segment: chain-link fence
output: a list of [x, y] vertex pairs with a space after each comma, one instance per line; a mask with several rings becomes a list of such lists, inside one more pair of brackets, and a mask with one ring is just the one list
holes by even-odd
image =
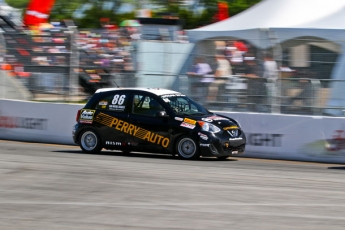
[[[190, 81], [191, 97], [200, 103], [208, 107], [216, 110], [233, 111], [275, 113], [296, 114], [323, 115], [323, 111], [326, 107], [326, 101], [329, 94], [329, 89], [322, 87], [322, 81], [317, 79], [299, 78], [300, 79], [292, 78], [279, 79], [275, 81], [263, 78], [255, 78], [242, 75], [235, 75], [227, 77], [219, 77], [223, 80], [223, 84], [219, 85], [218, 92], [214, 100], [206, 100], [209, 90], [212, 86], [212, 82], [205, 82], [195, 87], [195, 76], [189, 78]], [[209, 75], [208, 78], [214, 78]], [[201, 75], [200, 78], [206, 78]]]
[[[85, 30], [79, 31], [73, 27], [56, 29], [48, 28], [43, 30], [19, 31], [4, 32], [0, 38], [0, 42], [4, 48], [0, 50], [0, 57], [3, 57], [2, 73], [4, 81], [0, 83], [4, 92], [1, 96], [2, 98], [44, 101], [84, 101], [99, 88], [116, 86], [116, 79], [121, 80], [121, 86], [135, 86], [127, 82], [132, 80], [135, 73], [135, 68], [130, 47], [131, 47], [131, 40], [128, 34], [123, 33], [123, 31], [105, 30]], [[16, 93], [18, 87], [24, 90], [29, 97], [19, 97]]]
[[[9, 32], [0, 35], [1, 53], [3, 63], [2, 74], [18, 81], [32, 96], [23, 99], [46, 101], [84, 101], [99, 88], [108, 87], [165, 87], [185, 93], [212, 110], [240, 111], [251, 112], [320, 115], [331, 115], [333, 110], [344, 111], [343, 106], [330, 106], [328, 102], [332, 100], [343, 101], [341, 97], [334, 96], [334, 86], [345, 89], [345, 81], [333, 79], [332, 75], [341, 51], [341, 42], [330, 42], [312, 38], [301, 38], [280, 44], [274, 33], [259, 42], [271, 44], [269, 49], [260, 49], [248, 42], [231, 38], [219, 38], [202, 41], [192, 46], [178, 41], [152, 41], [151, 45], [143, 46], [144, 40], [133, 40], [130, 33], [118, 30], [78, 30], [69, 28], [64, 30], [43, 32], [36, 34]], [[269, 61], [276, 64], [277, 69], [276, 76], [266, 77], [265, 64], [268, 57], [270, 53], [274, 59]], [[14, 98], [6, 93], [1, 93], [2, 98]], [[3, 80], [0, 84], [7, 88], [11, 86]], [[196, 67], [206, 72], [197, 73]], [[198, 63], [207, 64], [198, 67]]]
[[[337, 61], [341, 53], [342, 39], [338, 42], [331, 42], [313, 38], [301, 38], [280, 44], [274, 34], [270, 34], [266, 40], [255, 42], [271, 44], [269, 49], [260, 49], [245, 40], [238, 40], [234, 38], [223, 38], [211, 39], [198, 42], [182, 68], [180, 77], [189, 81], [189, 93], [198, 101], [211, 109], [218, 110], [296, 114], [319, 115], [331, 115], [333, 110], [342, 111], [344, 110], [343, 106], [329, 106], [328, 102], [332, 100], [343, 101], [345, 98], [335, 98], [332, 92], [335, 85], [340, 88], [345, 81], [333, 79], [333, 72], [339, 63]], [[273, 69], [275, 64], [277, 69], [275, 77], [267, 75], [267, 67]], [[227, 61], [229, 66], [224, 65], [219, 60], [218, 56]], [[231, 68], [226, 74], [219, 74], [224, 68]], [[211, 83], [216, 80], [222, 83], [218, 84]], [[205, 65], [211, 68], [207, 73]], [[272, 55], [273, 59], [267, 57]]]

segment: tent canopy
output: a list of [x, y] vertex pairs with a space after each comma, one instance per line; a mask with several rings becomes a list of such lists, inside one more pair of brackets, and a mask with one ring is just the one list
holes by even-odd
[[[296, 35], [292, 34], [291, 38], [297, 36], [311, 36], [310, 29], [345, 29], [345, 0], [333, 0], [329, 1], [319, 0], [264, 0], [243, 12], [225, 20], [213, 24], [187, 31], [189, 37], [191, 42], [197, 42], [197, 41], [220, 36], [229, 36], [249, 40], [250, 36], [257, 35], [252, 38], [254, 45], [261, 45], [254, 41], [262, 38], [262, 31], [273, 30], [279, 31], [279, 29], [308, 29], [302, 34], [300, 30], [296, 30]], [[333, 40], [333, 37], [322, 36], [326, 39]]]

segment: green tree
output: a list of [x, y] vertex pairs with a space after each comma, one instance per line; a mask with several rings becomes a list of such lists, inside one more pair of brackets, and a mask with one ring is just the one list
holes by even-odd
[[82, 13], [84, 15], [80, 18], [75, 20], [79, 28], [101, 28], [100, 18], [109, 18], [110, 23], [119, 24], [122, 20], [129, 19], [134, 19], [134, 12], [130, 13], [119, 13], [118, 9], [119, 10], [124, 3], [132, 2], [129, 0], [110, 0], [112, 1], [106, 0], [88, 0], [84, 1], [84, 7], [86, 4], [89, 8]]
[[76, 10], [80, 8], [82, 5], [84, 1], [82, 0], [56, 0], [56, 1], [53, 7], [50, 15], [50, 19], [53, 20], [73, 19], [74, 19]]
[[[150, 3], [159, 6], [159, 10], [156, 10], [153, 14], [160, 12], [174, 13], [179, 16], [179, 18], [183, 20], [184, 29], [190, 29], [195, 28], [209, 24], [213, 22], [214, 15], [217, 13], [219, 0], [201, 0], [197, 1], [199, 6], [203, 6], [204, 10], [201, 12], [196, 12], [194, 8], [185, 6], [181, 0], [127, 0], [56, 0], [50, 16], [50, 20], [56, 20], [71, 19], [75, 20], [79, 28], [98, 28], [101, 26], [100, 22], [100, 18], [109, 18], [111, 23], [119, 24], [122, 20], [134, 18], [134, 12], [130, 13], [122, 13], [118, 11], [124, 3], [130, 3], [138, 9], [143, 7], [144, 3]], [[243, 11], [262, 0], [222, 0], [223, 2], [227, 2], [229, 7], [229, 15], [233, 16]], [[7, 3], [13, 7], [25, 10], [30, 0], [6, 0]], [[76, 12], [80, 12], [79, 17], [74, 13]]]
[[[151, 0], [151, 2], [160, 6], [160, 12], [165, 12], [174, 13], [178, 15], [180, 19], [184, 20], [184, 29], [190, 29], [195, 28], [209, 24], [214, 23], [214, 17], [218, 10], [218, 1], [227, 2], [228, 4], [229, 15], [233, 16], [243, 11], [261, 1], [262, 0], [200, 0], [195, 2], [199, 3], [188, 7], [182, 5], [183, 1], [179, 0]], [[196, 11], [196, 9], [200, 9], [200, 7], [203, 8], [202, 12]]]
[[30, 0], [5, 0], [6, 3], [11, 6], [15, 8], [22, 9], [26, 8]]

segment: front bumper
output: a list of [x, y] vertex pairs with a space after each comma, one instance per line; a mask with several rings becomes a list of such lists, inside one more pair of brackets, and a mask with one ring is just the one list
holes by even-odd
[[246, 142], [246, 138], [244, 133], [241, 133], [238, 137], [232, 138], [231, 139], [228, 135], [220, 134], [215, 134], [204, 132], [200, 132], [199, 134], [199, 138], [200, 152], [202, 156], [214, 156], [218, 157], [227, 156], [231, 156], [240, 154], [244, 153], [245, 149]]

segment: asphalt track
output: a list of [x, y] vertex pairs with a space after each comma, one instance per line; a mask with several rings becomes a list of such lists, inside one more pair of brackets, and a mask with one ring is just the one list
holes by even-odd
[[203, 229], [207, 230], [226, 229], [258, 229], [271, 230], [300, 229], [321, 230], [345, 229], [345, 165], [239, 158], [223, 161], [210, 158], [204, 158], [197, 161], [186, 161], [163, 155], [137, 154], [126, 155], [119, 152], [105, 152], [101, 155], [83, 154], [77, 146], [52, 145], [4, 141], [0, 141], [0, 229], [114, 229]]

